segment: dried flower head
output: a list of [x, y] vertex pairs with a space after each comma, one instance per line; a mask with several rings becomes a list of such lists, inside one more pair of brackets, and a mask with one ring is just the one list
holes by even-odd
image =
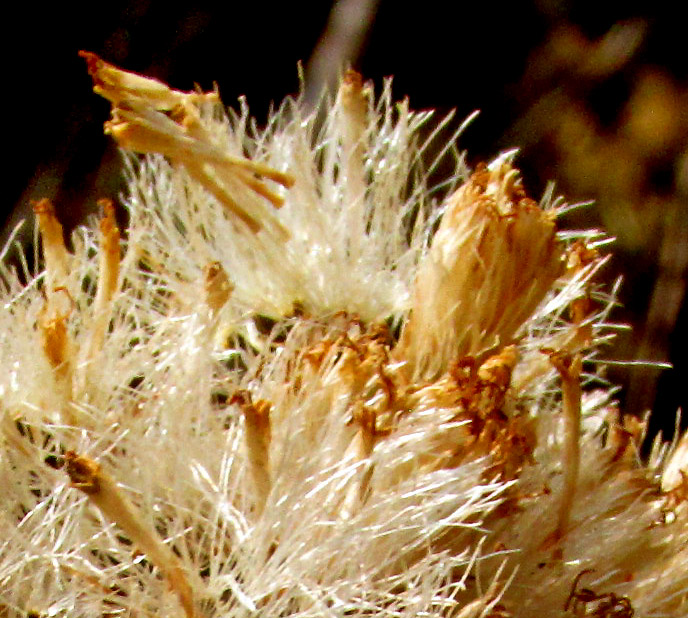
[[511, 164], [514, 152], [496, 159], [489, 167], [481, 166], [471, 176], [448, 200], [447, 207], [429, 252], [421, 261], [417, 270], [411, 314], [405, 325], [398, 354], [410, 362], [414, 371], [421, 374], [439, 375], [452, 359], [481, 354], [510, 344], [519, 330], [536, 309], [562, 272], [562, 244], [557, 241], [553, 213], [544, 211], [525, 194], [518, 172]]
[[[688, 544], [685, 439], [674, 449], [657, 444], [647, 466], [636, 456], [643, 423], [619, 417], [597, 355], [613, 329], [607, 318], [615, 296], [594, 282], [605, 238], [600, 232], [557, 232], [558, 202], [529, 200], [509, 152], [469, 174], [452, 138], [439, 155], [454, 160], [455, 172], [439, 189], [427, 185], [437, 161], [427, 162], [418, 129], [433, 122], [431, 113], [415, 113], [392, 101], [389, 82], [379, 97], [355, 72], [348, 72], [321, 126], [298, 98], [286, 100], [261, 131], [242, 102], [239, 111], [223, 110], [216, 94], [184, 93], [84, 54], [97, 91], [114, 106], [105, 128], [127, 152], [129, 227], [121, 237], [108, 201], [99, 227], [78, 229], [68, 251], [50, 202], [36, 204], [44, 270], [19, 276], [1, 258], [0, 490], [0, 615], [99, 616], [433, 616], [469, 618], [591, 616], [682, 616], [688, 611]], [[447, 119], [438, 121], [430, 139], [438, 140]]]

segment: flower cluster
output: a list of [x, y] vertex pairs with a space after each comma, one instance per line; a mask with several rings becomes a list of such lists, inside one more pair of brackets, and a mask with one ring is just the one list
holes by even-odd
[[[242, 100], [240, 110], [225, 112], [216, 93], [183, 93], [84, 53], [97, 92], [113, 103], [106, 129], [126, 153], [128, 230], [120, 235], [111, 201], [104, 201], [100, 227], [78, 229], [68, 251], [53, 205], [45, 199], [35, 205], [44, 269], [16, 273], [6, 260], [11, 244], [1, 251], [0, 345], [0, 616], [376, 616], [450, 616], [460, 618], [681, 616], [688, 612], [688, 442], [654, 449], [648, 465], [637, 457], [644, 424], [620, 417], [597, 354], [615, 328], [607, 319], [615, 298], [595, 282], [607, 239], [598, 231], [559, 232], [555, 220], [566, 207], [549, 196], [539, 205], [526, 195], [511, 151], [470, 172], [455, 145], [456, 135], [442, 138], [450, 120], [410, 111], [407, 102], [393, 103], [389, 82], [377, 98], [357, 73], [347, 72], [324, 118], [305, 110], [300, 99], [287, 99], [260, 130]], [[454, 173], [438, 187], [428, 181], [440, 161], [453, 161]], [[443, 140], [437, 160], [427, 161], [428, 144]]]

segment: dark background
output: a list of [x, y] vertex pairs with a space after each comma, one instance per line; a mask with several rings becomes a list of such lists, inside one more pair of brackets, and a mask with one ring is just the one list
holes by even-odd
[[610, 380], [621, 384], [621, 408], [636, 415], [654, 409], [653, 424], [671, 429], [677, 408], [685, 407], [686, 353], [684, 347], [686, 323], [685, 282], [688, 260], [688, 61], [683, 42], [686, 28], [673, 3], [585, 2], [542, 0], [473, 3], [426, 1], [407, 5], [391, 0], [345, 0], [338, 2], [200, 2], [177, 6], [158, 0], [113, 2], [96, 8], [94, 3], [15, 4], [15, 14], [3, 23], [4, 102], [3, 238], [27, 213], [31, 199], [51, 197], [68, 229], [82, 222], [100, 196], [116, 197], [122, 191], [117, 150], [101, 132], [110, 104], [94, 95], [78, 49], [90, 50], [121, 67], [158, 78], [181, 90], [218, 85], [224, 104], [233, 105], [239, 95], [246, 95], [254, 115], [263, 122], [272, 103], [298, 91], [297, 62], [304, 63], [308, 96], [335, 82], [339, 68], [351, 64], [380, 87], [383, 77], [393, 75], [396, 98], [409, 96], [412, 109], [457, 110], [458, 120], [480, 108], [481, 114], [459, 141], [472, 165], [515, 145], [523, 148], [519, 159], [530, 195], [538, 199], [550, 179], [570, 201], [595, 199], [595, 205], [570, 216], [564, 224], [577, 227], [602, 226], [617, 238], [613, 259], [603, 274], [610, 281], [623, 274], [622, 306], [613, 317], [634, 326], [633, 335], [621, 334], [608, 354], [615, 359], [672, 361], [674, 370], [637, 366], [610, 368]]

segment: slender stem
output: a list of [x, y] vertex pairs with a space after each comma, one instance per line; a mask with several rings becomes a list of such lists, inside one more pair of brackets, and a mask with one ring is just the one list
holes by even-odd
[[92, 328], [87, 356], [90, 361], [96, 356], [102, 345], [111, 315], [112, 300], [117, 289], [119, 272], [120, 254], [120, 232], [116, 225], [114, 206], [110, 200], [103, 199], [99, 203], [104, 207], [104, 214], [100, 223], [101, 236], [100, 253], [99, 278], [94, 303]]
[[563, 467], [564, 481], [555, 534], [556, 539], [562, 539], [568, 527], [577, 485], [580, 465], [581, 401], [582, 393], [580, 383], [580, 375], [582, 367], [582, 361], [579, 354], [572, 356], [560, 353], [550, 353], [550, 360], [561, 376], [562, 382], [562, 397], [564, 424], [565, 430], [563, 456]]

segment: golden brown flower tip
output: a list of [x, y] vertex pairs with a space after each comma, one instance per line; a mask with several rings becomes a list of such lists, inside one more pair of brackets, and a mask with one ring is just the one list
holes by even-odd
[[263, 399], [254, 403], [248, 391], [237, 391], [230, 401], [239, 405], [243, 413], [245, 421], [245, 438], [247, 451], [255, 493], [254, 503], [257, 517], [263, 512], [271, 487], [269, 453], [271, 437], [270, 416], [271, 404]]
[[515, 345], [511, 345], [504, 348], [500, 353], [490, 357], [481, 365], [477, 372], [478, 376], [482, 381], [491, 383], [500, 389], [505, 389], [509, 386], [512, 372], [518, 361], [518, 352]]
[[207, 93], [185, 93], [171, 89], [160, 81], [130, 72], [124, 71], [106, 62], [94, 53], [81, 50], [78, 55], [86, 60], [88, 72], [94, 83], [94, 91], [116, 105], [123, 101], [135, 98], [144, 99], [159, 110], [171, 110], [185, 99], [189, 97], [195, 100], [201, 100], [218, 101], [217, 92]]
[[364, 88], [362, 75], [354, 70], [350, 69], [345, 72], [341, 82], [338, 94], [341, 103], [348, 112], [364, 119], [366, 113], [368, 94]]
[[439, 375], [452, 360], [466, 355], [479, 356], [491, 349], [509, 344], [562, 272], [562, 249], [556, 238], [554, 219], [525, 194], [518, 171], [512, 167], [509, 156], [503, 156], [488, 167], [482, 165], [448, 200], [446, 211], [429, 252], [420, 265], [415, 282], [411, 314], [405, 326], [400, 343], [395, 353], [400, 360], [408, 360], [411, 371], [426, 376]]
[[104, 297], [110, 301], [116, 290], [119, 270], [120, 244], [120, 231], [116, 224], [114, 203], [111, 200], [104, 198], [97, 202], [103, 209], [103, 215], [100, 222], [101, 240], [101, 254], [100, 277], [98, 291], [100, 292], [102, 286]]
[[573, 243], [568, 252], [567, 259], [567, 268], [574, 273], [578, 273], [593, 264], [600, 259], [599, 253], [595, 248], [591, 248], [581, 240], [578, 240]]
[[64, 370], [68, 358], [69, 342], [66, 323], [68, 315], [60, 315], [53, 317], [48, 317], [45, 313], [39, 323], [42, 337], [42, 342], [43, 350], [48, 361], [54, 369]]
[[95, 494], [100, 491], [100, 480], [99, 482], [100, 467], [98, 463], [85, 457], [80, 456], [73, 451], [67, 451], [65, 455], [66, 471], [70, 479], [72, 487], [76, 488], [89, 495]]
[[116, 224], [114, 204], [111, 200], [104, 198], [97, 202], [103, 209], [103, 215], [100, 222], [101, 239], [100, 240], [99, 275], [95, 299], [93, 305], [93, 313], [88, 343], [84, 347], [85, 359], [90, 362], [95, 358], [101, 349], [110, 321], [113, 299], [118, 287], [120, 260], [120, 231]]
[[344, 74], [342, 80], [342, 87], [346, 87], [360, 92], [363, 87], [363, 78], [361, 74], [353, 69], [347, 69]]
[[33, 203], [33, 210], [37, 218], [42, 241], [46, 272], [46, 293], [49, 300], [55, 289], [64, 286], [68, 270], [69, 255], [65, 245], [62, 226], [57, 218], [53, 204], [49, 199], [45, 198]]
[[204, 287], [206, 303], [212, 312], [217, 312], [222, 308], [229, 298], [233, 290], [233, 286], [220, 262], [215, 261], [206, 265], [204, 269]]

